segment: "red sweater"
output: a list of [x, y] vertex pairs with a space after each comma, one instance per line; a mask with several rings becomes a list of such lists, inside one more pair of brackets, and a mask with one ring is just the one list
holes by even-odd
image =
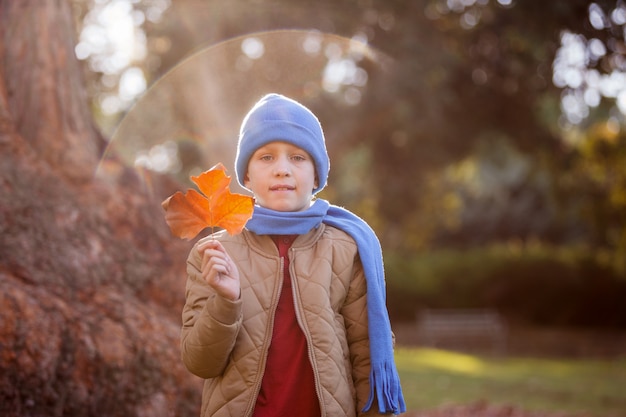
[[275, 236], [274, 240], [277, 245], [283, 263], [284, 277], [282, 289], [275, 315], [272, 338], [260, 391], [255, 405], [254, 417], [320, 417], [319, 401], [316, 390], [313, 372], [308, 353], [307, 341], [297, 321], [295, 310], [289, 267], [288, 251], [297, 236]]

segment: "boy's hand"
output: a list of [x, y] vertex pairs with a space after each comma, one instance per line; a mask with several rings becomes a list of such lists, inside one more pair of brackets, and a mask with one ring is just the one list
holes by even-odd
[[240, 295], [240, 283], [238, 269], [220, 242], [216, 240], [207, 240], [199, 245], [197, 249], [202, 257], [202, 275], [205, 281], [221, 296], [233, 301], [239, 299]]

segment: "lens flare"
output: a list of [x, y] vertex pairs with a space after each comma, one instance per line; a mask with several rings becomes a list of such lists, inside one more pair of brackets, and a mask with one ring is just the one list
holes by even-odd
[[295, 30], [250, 33], [201, 49], [181, 62], [150, 87], [139, 99], [120, 122], [110, 141], [96, 172], [97, 176], [118, 182], [130, 168], [142, 175], [146, 186], [155, 182], [145, 175], [164, 175], [184, 185], [188, 185], [188, 178], [219, 162], [223, 163], [229, 172], [234, 172], [233, 164], [241, 119], [251, 105], [267, 92], [277, 92], [307, 103], [314, 102], [323, 95], [331, 98], [337, 106], [356, 106], [368, 85], [369, 72], [380, 70], [389, 59], [369, 46], [360, 38], [347, 38], [315, 31]]

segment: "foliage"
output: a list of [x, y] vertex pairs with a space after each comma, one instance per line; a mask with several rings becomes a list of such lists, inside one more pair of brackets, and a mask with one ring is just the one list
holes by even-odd
[[[622, 273], [626, 274], [626, 218], [626, 132], [620, 130], [614, 117], [607, 120], [594, 123], [584, 131], [572, 132], [570, 138], [577, 152], [577, 157], [573, 159], [571, 168], [563, 177], [563, 186], [558, 195], [562, 198], [567, 195], [571, 206], [578, 208], [578, 218], [584, 219], [589, 231], [589, 240], [594, 246], [615, 248], [616, 255], [622, 257], [619, 261]], [[580, 194], [581, 189], [587, 190], [584, 194]]]
[[398, 348], [396, 352], [396, 360], [408, 409], [412, 411], [432, 409], [452, 404], [470, 404], [482, 401], [492, 404], [513, 405], [524, 410], [528, 410], [597, 416], [621, 415], [625, 406], [621, 388], [626, 381], [624, 370], [624, 359], [579, 360], [482, 357], [439, 350]]
[[512, 244], [506, 245], [496, 245], [466, 250], [448, 250], [429, 251], [410, 256], [396, 253], [386, 253], [385, 260], [388, 288], [388, 305], [391, 315], [397, 320], [413, 320], [417, 311], [422, 308], [472, 308], [485, 307], [496, 308], [510, 320], [542, 325], [590, 326], [625, 328], [626, 308], [622, 301], [626, 295], [626, 283], [604, 257], [581, 247], [557, 248], [539, 244], [533, 245]]

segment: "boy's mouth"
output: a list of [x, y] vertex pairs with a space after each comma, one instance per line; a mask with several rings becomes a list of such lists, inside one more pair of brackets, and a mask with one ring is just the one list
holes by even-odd
[[280, 185], [275, 185], [270, 187], [270, 190], [273, 191], [291, 191], [295, 189], [295, 187], [289, 185], [279, 184]]

